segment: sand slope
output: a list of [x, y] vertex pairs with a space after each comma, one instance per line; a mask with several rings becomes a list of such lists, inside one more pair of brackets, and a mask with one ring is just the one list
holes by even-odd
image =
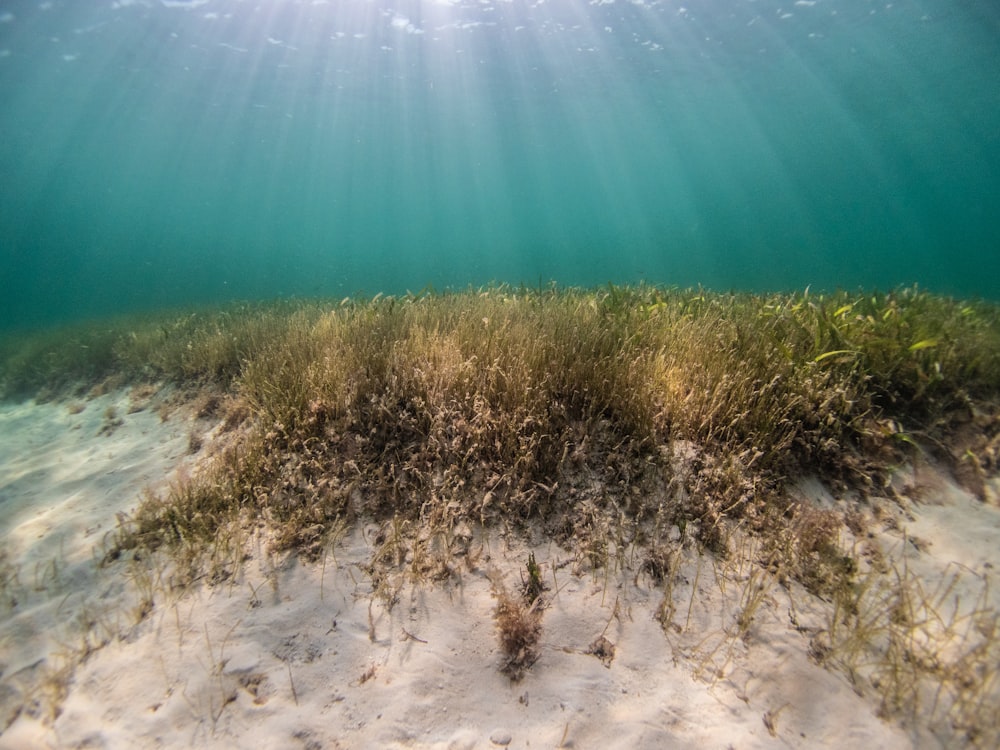
[[[349, 531], [321, 565], [268, 555], [265, 540], [250, 541], [251, 557], [234, 580], [172, 592], [161, 586], [152, 612], [137, 613], [140, 570], [125, 563], [98, 569], [94, 550], [147, 485], [159, 486], [178, 471], [191, 471], [197, 456], [188, 456], [188, 433], [210, 429], [181, 408], [164, 421], [151, 407], [129, 413], [130, 395], [121, 391], [90, 400], [78, 414], [63, 403], [0, 406], [0, 522], [6, 584], [0, 614], [0, 748], [212, 748], [406, 748], [573, 747], [578, 748], [933, 747], [939, 743], [927, 728], [879, 720], [871, 697], [808, 657], [809, 636], [820, 626], [820, 612], [791, 601], [804, 593], [765, 581], [753, 621], [745, 635], [734, 624], [752, 580], [753, 565], [719, 566], [692, 546], [685, 550], [666, 629], [657, 618], [665, 593], [635, 566], [595, 572], [554, 544], [480, 532], [446, 579], [413, 584], [403, 565], [390, 587], [376, 590], [364, 567], [371, 557], [375, 526]], [[955, 593], [972, 599], [981, 590], [980, 577], [1000, 562], [1000, 512], [973, 499], [933, 468], [900, 472], [900, 485], [920, 489], [921, 499], [879, 532], [882, 545], [932, 586], [965, 566]], [[518, 683], [503, 674], [493, 619], [495, 581], [517, 589], [530, 551], [537, 557], [547, 586], [539, 659]], [[833, 502], [818, 486], [805, 482], [800, 491], [812, 502]], [[612, 655], [588, 653], [601, 636], [614, 648]]]

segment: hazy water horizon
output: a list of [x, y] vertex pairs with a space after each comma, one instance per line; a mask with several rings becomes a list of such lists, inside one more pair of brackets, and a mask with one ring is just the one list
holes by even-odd
[[1000, 299], [1000, 10], [994, 2], [808, 0], [743, 2], [371, 0], [315, 1], [153, 0], [12, 2], [0, 2], [0, 328], [19, 327], [148, 309], [276, 297], [328, 297], [478, 286], [493, 282], [595, 286], [611, 282], [766, 291], [919, 285], [944, 294]]

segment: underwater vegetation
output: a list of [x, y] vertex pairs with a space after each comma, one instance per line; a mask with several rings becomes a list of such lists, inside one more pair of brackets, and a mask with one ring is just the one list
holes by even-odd
[[[402, 513], [401, 502], [421, 507], [431, 489], [440, 498], [487, 486], [504, 518], [524, 518], [543, 512], [566, 487], [557, 486], [564, 471], [584, 468], [628, 486], [664, 469], [664, 448], [684, 440], [698, 445], [704, 460], [745, 468], [760, 481], [756, 495], [780, 488], [783, 479], [804, 471], [862, 488], [880, 482], [887, 467], [918, 440], [933, 448], [971, 423], [989, 421], [1000, 386], [1000, 307], [984, 302], [962, 302], [906, 287], [891, 293], [769, 296], [611, 286], [601, 290], [496, 288], [455, 293], [323, 302], [284, 302], [117, 321], [0, 338], [0, 396], [45, 398], [140, 382], [159, 382], [228, 392], [252, 413], [257, 427], [249, 443], [298, 455], [303, 450], [350, 456], [323, 468], [343, 474], [347, 462], [380, 507]], [[968, 481], [996, 467], [990, 454], [971, 445], [958, 456], [946, 457]], [[726, 511], [731, 516], [754, 505], [744, 501]]]
[[[978, 609], [980, 637], [949, 664], [918, 660], [905, 648], [931, 619], [931, 602], [906, 575], [861, 555], [866, 525], [881, 513], [870, 497], [894, 498], [893, 470], [911, 460], [935, 460], [981, 500], [988, 500], [1000, 457], [1000, 307], [992, 303], [954, 300], [909, 287], [886, 293], [729, 294], [639, 286], [595, 289], [530, 289], [499, 286], [456, 293], [246, 305], [11, 337], [0, 342], [3, 396], [49, 398], [130, 384], [167, 383], [202, 399], [233, 434], [197, 474], [142, 500], [109, 541], [105, 563], [165, 554], [186, 580], [224, 580], [240, 568], [247, 536], [263, 527], [271, 550], [319, 560], [358, 518], [382, 524], [370, 572], [387, 604], [393, 601], [393, 573], [418, 580], [447, 578], [470, 553], [470, 528], [544, 533], [596, 570], [624, 565], [621, 550], [642, 548], [637, 569], [664, 587], [663, 630], [674, 627], [675, 608], [669, 594], [684, 540], [719, 562], [753, 548], [755, 565], [736, 627], [745, 638], [769, 580], [800, 585], [836, 612], [813, 656], [850, 677], [875, 669], [885, 716], [916, 714], [925, 679], [935, 685], [948, 721], [969, 742], [987, 747], [997, 708], [995, 687], [978, 674], [998, 654], [996, 617]], [[544, 599], [538, 570], [529, 564], [522, 599], [499, 588], [496, 621], [512, 678], [532, 666]], [[816, 476], [841, 499], [831, 510], [805, 505], [788, 494], [791, 481]], [[874, 641], [887, 642], [882, 661], [868, 661]]]
[[[678, 446], [696, 446], [696, 465], [675, 515], [699, 524], [701, 539], [718, 552], [725, 548], [723, 519], [759, 522], [788, 478], [811, 473], [837, 485], [863, 490], [885, 484], [888, 470], [919, 444], [938, 453], [980, 497], [985, 476], [998, 468], [994, 435], [1000, 378], [1000, 308], [989, 303], [961, 302], [909, 288], [885, 294], [757, 295], [610, 286], [601, 290], [492, 288], [458, 293], [321, 302], [282, 302], [108, 323], [9, 338], [0, 343], [0, 384], [7, 399], [159, 381], [229, 393], [229, 409], [252, 416], [253, 426], [228, 454], [219, 458], [211, 496], [185, 500], [211, 506], [197, 513], [206, 535], [229, 514], [255, 505], [285, 529], [280, 543], [291, 548], [322, 539], [328, 524], [345, 514], [397, 514], [490, 522], [540, 519], [567, 536], [578, 522], [563, 512], [579, 513], [579, 476], [600, 481], [636, 521], [657, 508], [632, 507], [631, 492], [677, 482], [671, 471]], [[143, 513], [143, 533], [188, 534], [184, 512], [165, 525]]]

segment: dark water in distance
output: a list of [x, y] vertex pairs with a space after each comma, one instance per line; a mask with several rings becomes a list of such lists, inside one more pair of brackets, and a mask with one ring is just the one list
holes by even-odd
[[366, 294], [508, 282], [596, 285], [611, 281], [756, 290], [879, 287], [915, 282], [938, 292], [1000, 299], [1000, 7], [998, 0], [172, 0], [0, 0], [0, 329], [145, 308], [261, 297]]

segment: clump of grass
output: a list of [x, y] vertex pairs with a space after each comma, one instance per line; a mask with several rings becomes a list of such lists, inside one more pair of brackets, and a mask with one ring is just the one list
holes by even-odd
[[91, 386], [121, 371], [113, 351], [121, 333], [113, 321], [106, 324], [88, 323], [29, 333], [25, 332], [0, 335], [0, 396], [7, 398], [37, 397], [42, 402], [63, 393], [84, 394]]
[[854, 586], [842, 589], [832, 608], [826, 632], [813, 639], [813, 657], [844, 672], [859, 691], [876, 696], [880, 715], [886, 718], [901, 718], [909, 724], [923, 723], [946, 742], [957, 740], [972, 747], [995, 747], [1000, 739], [1000, 688], [995, 669], [1000, 650], [1000, 615], [988, 605], [988, 583], [984, 578], [978, 599], [968, 602], [954, 594], [962, 574], [955, 572], [931, 591], [904, 565], [902, 569], [893, 565], [886, 575], [872, 569]]
[[542, 579], [541, 570], [535, 558], [534, 553], [530, 553], [526, 565], [526, 576], [522, 576], [522, 592], [523, 596], [529, 605], [533, 605], [541, 596], [545, 587]]
[[323, 306], [304, 302], [281, 302], [265, 304], [237, 304], [222, 309], [116, 318], [50, 329], [0, 334], [0, 397], [5, 399], [34, 397], [45, 400], [66, 395], [106, 392], [109, 387], [162, 380], [187, 385], [208, 383], [228, 388], [241, 373], [245, 362], [255, 360], [258, 351], [320, 316]]
[[806, 502], [789, 503], [782, 511], [776, 504], [766, 516], [767, 533], [763, 535], [762, 554], [766, 567], [782, 581], [793, 578], [802, 583], [812, 594], [829, 599], [844, 589], [853, 585], [857, 571], [857, 563], [853, 554], [844, 551], [840, 542], [841, 532], [847, 522], [843, 512], [818, 508]]
[[[542, 629], [541, 625], [543, 601], [541, 597], [540, 575], [537, 579], [539, 587], [536, 592], [531, 583], [536, 577], [532, 566], [534, 559], [533, 554], [528, 563], [528, 577], [520, 597], [511, 594], [499, 579], [493, 580], [493, 592], [497, 601], [494, 611], [494, 615], [502, 656], [501, 671], [515, 681], [520, 680], [524, 674], [539, 658], [538, 644]], [[537, 564], [533, 568], [537, 573]]]

